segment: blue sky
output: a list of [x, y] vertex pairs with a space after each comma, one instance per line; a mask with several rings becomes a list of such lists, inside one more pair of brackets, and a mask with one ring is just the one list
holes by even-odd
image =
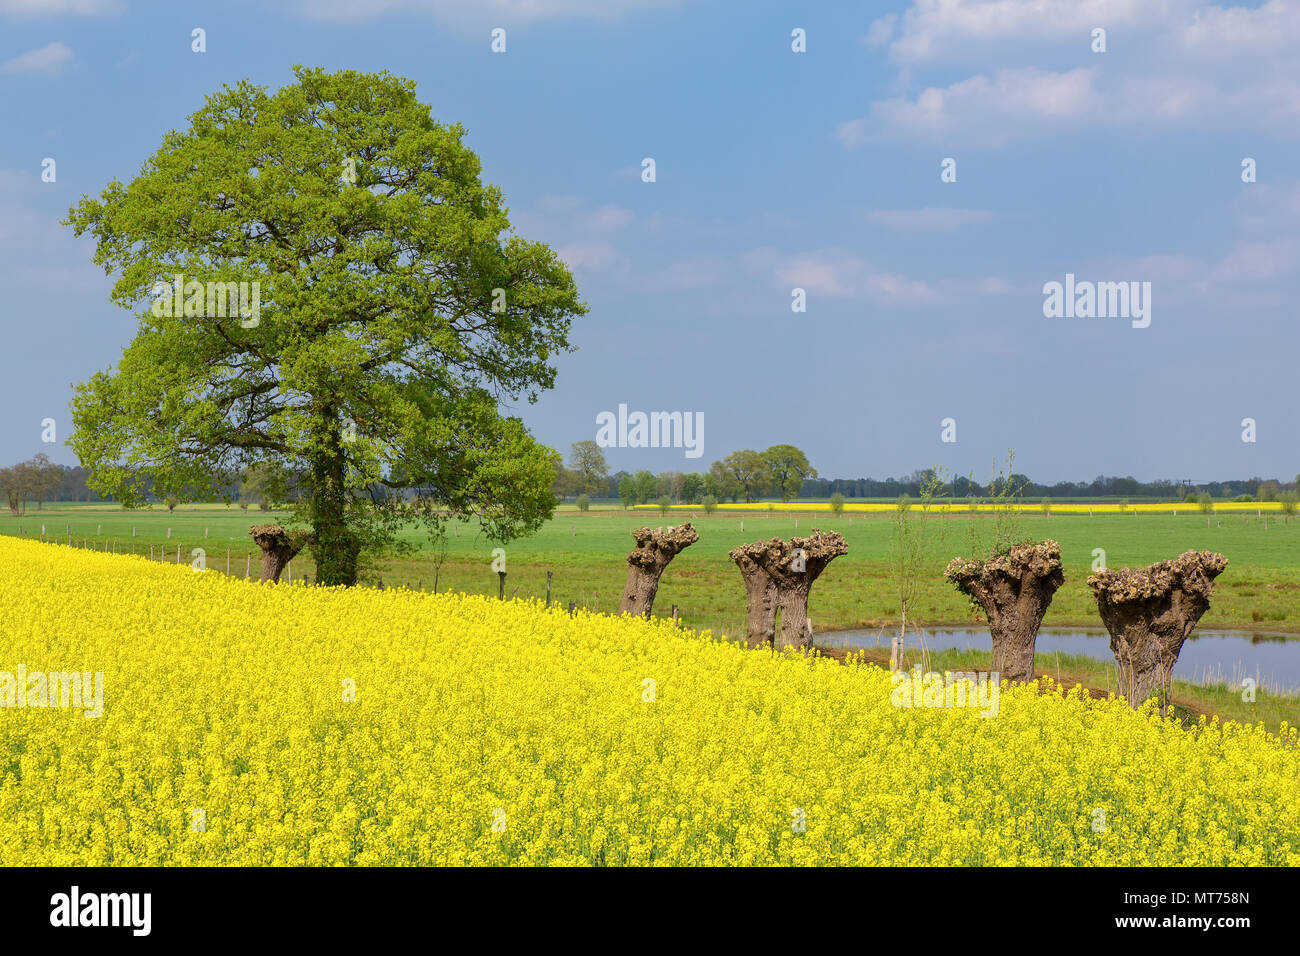
[[[1089, 479], [1098, 473], [1175, 478], [1290, 477], [1300, 470], [1300, 406], [1295, 397], [1300, 228], [1300, 5], [1274, 2], [1228, 6], [1178, 0], [928, 0], [912, 3], [659, 2], [655, 0], [379, 0], [373, 3], [146, 3], [129, 0], [0, 0], [0, 279], [5, 287], [0, 354], [0, 459], [6, 464], [42, 451], [67, 464], [70, 386], [114, 362], [135, 330], [135, 318], [107, 301], [111, 280], [91, 263], [91, 245], [57, 224], [72, 202], [127, 177], [215, 90], [243, 78], [274, 88], [290, 81], [292, 64], [388, 71], [414, 79], [438, 119], [463, 123], [488, 180], [503, 188], [518, 233], [550, 243], [572, 267], [591, 314], [578, 321], [554, 391], [516, 409], [541, 440], [561, 450], [596, 435], [596, 414], [619, 407], [703, 413], [704, 457], [688, 460], [681, 449], [608, 448], [612, 469], [699, 470], [736, 449], [799, 444], [824, 477], [887, 476], [934, 464], [986, 478], [992, 458], [1014, 447], [1018, 469], [1042, 481]], [[1151, 325], [1135, 329], [1127, 318], [1045, 318], [1043, 286], [1069, 273], [1081, 280], [1152, 283]], [[59, 445], [41, 443], [42, 419], [56, 419]], [[207, 53], [191, 52], [192, 28], [206, 30]], [[806, 290], [807, 312], [791, 312], [793, 288]], [[941, 442], [942, 419], [956, 420], [956, 443]], [[506, 29], [506, 53], [491, 52], [494, 27]], [[44, 158], [57, 161], [57, 181], [41, 182]], [[943, 159], [956, 160], [956, 182], [940, 181]], [[792, 29], [806, 31], [806, 53], [791, 51]], [[1242, 182], [1243, 158], [1255, 159], [1257, 182]], [[641, 181], [643, 158], [655, 159], [656, 182]], [[1255, 419], [1256, 442], [1242, 442], [1242, 419]], [[1092, 52], [1095, 27], [1106, 29], [1106, 53]]]

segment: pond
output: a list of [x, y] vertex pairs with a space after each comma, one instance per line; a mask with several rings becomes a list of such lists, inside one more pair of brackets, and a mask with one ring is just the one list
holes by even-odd
[[[1286, 693], [1300, 693], [1300, 636], [1269, 633], [1246, 633], [1197, 629], [1183, 645], [1174, 672], [1174, 678], [1194, 683], [1240, 683], [1243, 678], [1253, 678], [1260, 688]], [[1115, 661], [1109, 646], [1109, 636], [1104, 630], [1060, 628], [1040, 631], [1036, 644], [1036, 663], [1041, 668], [1053, 652], [1091, 657], [1109, 662]], [[926, 646], [932, 650], [954, 649], [991, 651], [991, 637], [986, 629], [938, 629], [926, 632]], [[876, 629], [819, 633], [815, 639], [820, 647], [889, 648], [891, 636], [887, 631]], [[916, 634], [908, 633], [907, 648], [913, 649], [919, 646]]]

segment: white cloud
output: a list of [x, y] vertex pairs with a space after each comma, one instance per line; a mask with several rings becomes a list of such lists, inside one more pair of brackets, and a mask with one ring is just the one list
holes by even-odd
[[857, 217], [871, 224], [892, 228], [919, 231], [951, 231], [970, 224], [992, 221], [995, 217], [992, 211], [943, 207], [924, 207], [917, 209], [893, 210], [868, 210], [857, 213]]
[[477, 0], [473, 4], [460, 0], [335, 0], [299, 0], [298, 8], [301, 14], [312, 19], [348, 22], [376, 18], [391, 14], [429, 14], [442, 20], [481, 23], [490, 21], [508, 29], [511, 25], [554, 18], [579, 17], [610, 19], [638, 10], [679, 6], [682, 0]]
[[988, 144], [1002, 144], [1019, 123], [1044, 124], [1078, 119], [1095, 114], [1100, 107], [1093, 89], [1094, 69], [1080, 68], [1060, 74], [1030, 68], [1000, 70], [991, 77], [981, 74], [943, 88], [929, 87], [914, 98], [898, 97], [872, 103], [869, 117], [841, 124], [837, 135], [846, 145], [855, 146], [876, 138], [900, 137], [940, 139], [962, 132]]
[[58, 75], [73, 58], [73, 51], [61, 41], [56, 41], [44, 47], [28, 51], [3, 63], [0, 72], [11, 75], [32, 75], [51, 76]]
[[742, 262], [753, 271], [768, 274], [788, 289], [803, 288], [811, 295], [822, 295], [833, 298], [864, 299], [883, 305], [915, 305], [932, 304], [941, 300], [941, 296], [925, 282], [876, 269], [867, 260], [835, 249], [792, 254], [786, 254], [772, 247], [762, 247], [741, 255]]
[[1293, 272], [1299, 259], [1300, 242], [1289, 236], [1263, 241], [1238, 241], [1224, 258], [1219, 262], [1214, 271], [1215, 277], [1227, 280], [1270, 280]]
[[1087, 52], [1094, 26], [1130, 37], [1137, 31], [1155, 29], [1196, 9], [1193, 0], [916, 0], [902, 17], [897, 39], [890, 46], [890, 57], [899, 62], [962, 62], [993, 50], [1002, 51], [1013, 45], [1040, 46], [1046, 42], [1076, 42]]
[[629, 260], [610, 243], [598, 241], [576, 241], [558, 246], [555, 250], [557, 256], [571, 268], [575, 270], [605, 272], [620, 272], [626, 270]]
[[[841, 123], [836, 133], [849, 146], [882, 139], [919, 138], [993, 145], [1057, 130], [1062, 124], [1175, 126], [1196, 129], [1245, 128], [1294, 131], [1300, 123], [1300, 75], [1293, 66], [1294, 51], [1300, 44], [1300, 3], [1270, 0], [1255, 8], [1218, 6], [1195, 0], [914, 0], [889, 43], [889, 58], [902, 67], [898, 80], [905, 90], [915, 72], [931, 67], [949, 71], [959, 62], [985, 67], [969, 77], [871, 103], [865, 116]], [[1090, 48], [1092, 28], [1107, 29], [1108, 53], [1095, 55]], [[867, 40], [880, 42], [884, 28], [874, 24]]]
[[28, 18], [69, 14], [81, 16], [98, 16], [119, 14], [126, 10], [125, 4], [117, 0], [0, 0], [0, 14]]
[[579, 196], [570, 195], [544, 194], [530, 207], [511, 211], [515, 231], [524, 238], [550, 243], [559, 257], [575, 270], [606, 272], [625, 272], [631, 260], [618, 247], [615, 240], [637, 221], [632, 210], [609, 204], [594, 206]]

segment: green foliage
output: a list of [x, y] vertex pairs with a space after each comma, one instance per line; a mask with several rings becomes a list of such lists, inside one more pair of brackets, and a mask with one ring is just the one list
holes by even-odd
[[1212, 512], [1214, 507], [1212, 498], [1208, 492], [1202, 492], [1197, 495], [1196, 500], [1200, 511], [1207, 514]]
[[817, 471], [811, 466], [804, 452], [791, 444], [779, 444], [769, 448], [761, 454], [770, 482], [770, 486], [783, 502], [797, 497], [805, 478], [818, 478]]
[[839, 515], [843, 514], [845, 503], [845, 498], [843, 494], [836, 492], [830, 496], [830, 505], [834, 514]]
[[608, 482], [608, 468], [603, 452], [594, 440], [585, 440], [574, 443], [571, 447], [569, 465], [578, 475], [581, 491], [587, 494], [595, 493], [604, 489]]
[[666, 516], [669, 512], [673, 503], [671, 497], [665, 494], [660, 497], [657, 503], [661, 513], [661, 515]]
[[933, 505], [946, 496], [944, 473], [937, 468], [930, 471], [920, 482], [919, 499], [915, 507], [907, 494], [900, 495], [891, 523], [888, 551], [889, 573], [902, 611], [912, 605], [924, 578], [936, 570], [932, 567], [942, 543], [943, 531], [942, 522], [937, 530], [933, 526]]
[[1023, 491], [1028, 480], [1013, 473], [1014, 451], [1008, 450], [1005, 468], [993, 462], [988, 499], [990, 518], [982, 512], [977, 520], [972, 520], [969, 527], [971, 560], [982, 563], [992, 556], [1008, 553], [1013, 546], [1027, 540], [1022, 530], [1022, 522], [1020, 510]]
[[739, 493], [740, 487], [723, 461], [714, 461], [711, 466], [703, 481], [703, 489], [705, 493], [720, 501], [729, 499], [735, 501]]
[[629, 475], [624, 475], [620, 480], [618, 486], [618, 492], [619, 498], [625, 510], [637, 503], [637, 486], [635, 478]]
[[[98, 198], [82, 197], [65, 222], [98, 240], [94, 261], [117, 278], [111, 298], [140, 315], [139, 331], [115, 366], [76, 386], [72, 403], [75, 450], [97, 491], [136, 507], [150, 481], [155, 493], [201, 500], [217, 497], [217, 483], [258, 464], [272, 464], [295, 476], [302, 489], [293, 517], [311, 526], [320, 582], [354, 584], [360, 556], [391, 545], [402, 522], [416, 519], [436, 538], [448, 516], [474, 518], [490, 540], [505, 541], [535, 531], [553, 511], [557, 454], [533, 440], [519, 419], [500, 415], [500, 399], [535, 399], [555, 382], [554, 356], [567, 350], [572, 317], [586, 313], [569, 271], [549, 247], [514, 235], [498, 188], [480, 183], [480, 160], [463, 144], [464, 128], [437, 122], [415, 95], [415, 83], [392, 75], [295, 68], [296, 82], [272, 93], [245, 80], [211, 95], [185, 129], [169, 132], [132, 183], [111, 182]], [[245, 312], [232, 316], [202, 283], [249, 283]], [[183, 308], [176, 314], [168, 284], [182, 276]]]
[[709, 494], [702, 498], [701, 504], [707, 516], [716, 512], [718, 501], [713, 495]]
[[635, 498], [637, 504], [645, 504], [656, 491], [658, 483], [655, 475], [648, 470], [641, 469], [633, 477]]
[[737, 494], [743, 491], [746, 502], [752, 502], [760, 498], [763, 492], [772, 482], [767, 460], [756, 451], [746, 449], [734, 452], [723, 460], [723, 465], [729, 475]]
[[586, 493], [578, 496], [576, 500], [576, 506], [580, 512], [588, 512], [590, 505], [590, 498]]
[[688, 473], [683, 476], [681, 495], [683, 503], [696, 503], [700, 501], [704, 486], [704, 476], [698, 473]]

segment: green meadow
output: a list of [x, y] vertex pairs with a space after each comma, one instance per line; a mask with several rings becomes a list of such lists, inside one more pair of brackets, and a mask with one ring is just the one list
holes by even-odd
[[[898, 620], [898, 605], [889, 576], [890, 515], [834, 516], [823, 513], [714, 513], [673, 511], [665, 518], [658, 510], [599, 507], [583, 514], [568, 505], [531, 538], [506, 543], [507, 596], [544, 597], [547, 571], [552, 573], [552, 599], [610, 612], [618, 607], [633, 528], [692, 520], [701, 539], [673, 560], [661, 582], [654, 612], [667, 615], [675, 603], [685, 624], [735, 634], [745, 619], [745, 601], [740, 576], [728, 557], [729, 550], [747, 541], [804, 534], [817, 527], [842, 533], [850, 552], [832, 563], [815, 585], [810, 607], [816, 630], [884, 627]], [[1200, 627], [1300, 634], [1300, 521], [1232, 514], [1206, 518], [1202, 515], [1026, 515], [1021, 520], [1023, 535], [1037, 539], [1054, 538], [1061, 546], [1067, 576], [1044, 621], [1044, 626], [1100, 626], [1086, 581], [1099, 548], [1109, 567], [1148, 564], [1193, 549], [1213, 549], [1226, 555], [1231, 563], [1216, 584], [1215, 600]], [[171, 514], [162, 506], [127, 512], [117, 505], [60, 503], [0, 518], [0, 533], [39, 537], [43, 524], [50, 539], [149, 555], [175, 561], [178, 546], [187, 564], [195, 547], [204, 549], [208, 569], [224, 572], [229, 551], [231, 573], [242, 577], [250, 554], [255, 577], [258, 560], [247, 529], [253, 524], [285, 519], [283, 514], [221, 505], [180, 505]], [[439, 588], [493, 594], [499, 589], [491, 552], [502, 544], [487, 539], [473, 523], [452, 523], [443, 558], [422, 530], [411, 526], [403, 536], [414, 552], [381, 557], [369, 574], [370, 583], [433, 589], [436, 576]], [[970, 552], [971, 527], [992, 518], [955, 515], [931, 519], [937, 557], [910, 615], [926, 626], [963, 625], [975, 621], [964, 600], [941, 576], [949, 557]], [[293, 560], [293, 577], [310, 579], [315, 572], [308, 551]]]

